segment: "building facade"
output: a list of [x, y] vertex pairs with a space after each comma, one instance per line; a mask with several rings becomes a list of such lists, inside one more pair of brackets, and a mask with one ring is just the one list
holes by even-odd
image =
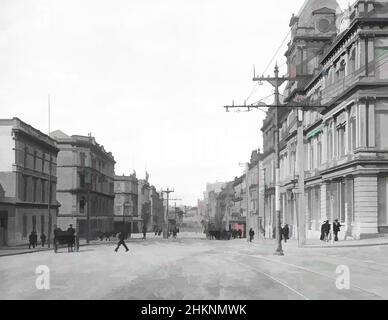
[[[322, 221], [338, 219], [344, 226], [339, 234], [342, 239], [356, 239], [375, 236], [388, 230], [387, 192], [388, 162], [388, 129], [384, 125], [388, 119], [388, 7], [387, 1], [357, 1], [344, 12], [339, 12], [337, 2], [307, 1], [300, 14], [291, 18], [292, 37], [286, 53], [289, 76], [295, 78], [288, 83], [284, 94], [286, 107], [279, 113], [281, 204], [282, 223], [289, 223], [293, 236], [297, 236], [298, 195], [296, 191], [300, 169], [305, 171], [305, 206], [302, 217], [306, 223], [307, 238], [318, 238]], [[272, 230], [275, 222], [274, 180], [273, 125], [270, 111], [262, 127], [264, 143], [263, 175], [265, 179], [265, 206], [266, 228]], [[297, 132], [298, 119], [294, 104], [315, 107], [305, 112], [302, 124], [304, 133], [304, 168], [299, 168]]]
[[56, 222], [57, 213], [60, 205], [57, 201], [56, 195], [57, 181], [57, 160], [58, 150], [55, 140], [17, 118], [0, 120], [0, 195], [0, 246], [9, 245], [16, 245], [28, 243], [28, 236], [31, 231], [37, 231], [38, 237], [42, 233], [52, 237], [53, 226]]
[[60, 131], [51, 132], [51, 135], [56, 141], [59, 149], [58, 160], [58, 188], [57, 192], [58, 200], [61, 204], [58, 216], [58, 227], [66, 230], [69, 224], [76, 226], [81, 237], [86, 236], [89, 222], [90, 235], [97, 231], [113, 231], [114, 209], [114, 180], [115, 176], [114, 172], [115, 160], [111, 153], [106, 151], [103, 146], [99, 145], [91, 135], [87, 136], [81, 136], [77, 135], [69, 136]]
[[124, 175], [120, 176], [115, 175], [114, 190], [115, 194], [114, 205], [114, 231], [124, 230], [133, 233], [138, 223], [142, 221], [138, 216], [138, 180], [135, 173], [131, 174], [133, 175], [127, 176]]

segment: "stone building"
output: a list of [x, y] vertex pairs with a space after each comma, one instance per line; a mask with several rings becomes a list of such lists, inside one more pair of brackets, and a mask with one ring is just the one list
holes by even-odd
[[52, 240], [52, 227], [56, 222], [57, 213], [60, 205], [57, 201], [56, 195], [57, 179], [57, 160], [58, 150], [55, 140], [17, 118], [0, 120], [0, 208], [0, 246], [24, 244], [28, 242], [28, 236], [31, 231], [36, 231], [39, 237], [43, 231], [47, 236], [51, 233]]
[[[307, 1], [300, 13], [291, 19], [292, 36], [286, 53], [289, 76], [296, 78], [288, 82], [284, 94], [284, 103], [290, 107], [279, 111], [281, 203], [282, 222], [290, 224], [294, 235], [296, 231], [297, 195], [295, 190], [300, 169], [296, 149], [297, 114], [292, 105], [299, 104], [317, 108], [305, 112], [303, 121], [304, 135], [305, 206], [304, 213], [308, 238], [318, 238], [321, 222], [337, 219], [344, 225], [340, 235], [341, 239], [370, 237], [387, 231], [388, 221], [387, 199], [388, 163], [388, 128], [384, 125], [388, 119], [388, 1], [357, 1], [342, 13], [335, 1]], [[273, 131], [272, 110], [262, 126], [264, 142], [265, 209], [266, 225], [268, 229], [273, 228], [275, 219], [273, 178], [274, 174]]]
[[123, 229], [129, 232], [133, 233], [135, 229], [133, 228], [137, 228], [137, 224], [142, 222], [142, 220], [138, 215], [138, 180], [135, 173], [131, 174], [133, 175], [127, 176], [124, 175], [120, 176], [115, 175], [114, 190], [115, 194], [114, 205], [114, 230], [118, 231]]
[[58, 188], [57, 192], [58, 200], [61, 204], [58, 216], [58, 227], [67, 229], [68, 225], [72, 224], [78, 228], [80, 236], [86, 236], [88, 228], [88, 214], [91, 234], [96, 231], [113, 231], [114, 207], [114, 180], [115, 176], [114, 171], [115, 162], [114, 158], [110, 152], [105, 151], [104, 147], [98, 144], [94, 137], [77, 135], [69, 136], [58, 130], [49, 134], [56, 140], [59, 149], [58, 160]]
[[148, 175], [146, 172], [146, 179], [139, 179], [138, 182], [138, 217], [140, 217], [143, 221], [138, 223], [137, 227], [140, 233], [142, 230], [145, 224], [147, 231], [151, 231], [153, 223], [152, 219], [153, 219], [151, 212], [151, 186], [148, 181]]
[[162, 229], [163, 228], [164, 218], [164, 213], [163, 200], [160, 194], [160, 193], [157, 192], [155, 187], [153, 186], [152, 185], [150, 192], [151, 205], [152, 225], [152, 230], [158, 229]]

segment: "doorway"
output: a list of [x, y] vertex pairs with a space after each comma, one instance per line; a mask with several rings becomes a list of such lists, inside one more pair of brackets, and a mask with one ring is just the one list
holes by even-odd
[[1, 211], [0, 214], [0, 247], [7, 246], [7, 241], [8, 233], [7, 235], [8, 229], [8, 212], [4, 211]]

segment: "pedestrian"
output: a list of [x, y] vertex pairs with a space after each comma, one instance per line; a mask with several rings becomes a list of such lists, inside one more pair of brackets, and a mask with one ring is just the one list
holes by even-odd
[[141, 239], [145, 240], [146, 238], [146, 234], [147, 230], [146, 226], [143, 226], [142, 232], [143, 234], [143, 238]]
[[250, 228], [249, 235], [249, 240], [251, 243], [254, 237], [254, 233], [255, 235], [253, 228]]
[[118, 239], [119, 237], [119, 241], [115, 250], [115, 252], [117, 252], [120, 246], [123, 245], [126, 250], [127, 253], [129, 250], [124, 241], [125, 239], [125, 235], [123, 231], [122, 230], [119, 234]]
[[33, 246], [34, 248], [37, 247], [38, 241], [38, 237], [36, 231], [33, 231], [33, 242], [34, 246]]
[[69, 237], [68, 248], [68, 252], [73, 252], [73, 248], [75, 244], [75, 230], [72, 225], [71, 223], [68, 228], [67, 231]]
[[321, 229], [321, 233], [320, 240], [327, 242], [329, 239], [330, 225], [328, 220], [327, 220], [322, 224]]
[[241, 240], [242, 237], [242, 231], [240, 228], [238, 231], [238, 235]]
[[289, 238], [289, 228], [288, 224], [284, 224], [286, 225], [282, 228], [282, 234], [285, 244]]
[[338, 241], [338, 234], [340, 231], [340, 227], [341, 227], [343, 226], [339, 223], [338, 219], [335, 219], [334, 223], [333, 224], [334, 241]]
[[34, 233], [33, 231], [32, 231], [29, 236], [29, 249], [31, 249], [31, 247], [35, 248]]
[[54, 252], [57, 253], [58, 245], [58, 237], [60, 230], [57, 226], [58, 225], [54, 224], [54, 231], [53, 229], [54, 237], [53, 241], [54, 243]]
[[40, 238], [42, 247], [44, 247], [46, 240], [46, 236], [44, 232], [42, 232]]

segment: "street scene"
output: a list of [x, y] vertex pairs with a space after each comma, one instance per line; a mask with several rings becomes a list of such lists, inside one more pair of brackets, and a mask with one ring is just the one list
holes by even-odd
[[[1, 257], [0, 273], [2, 281], [1, 299], [101, 299], [182, 300], [223, 300], [294, 299], [298, 300], [321, 299], [352, 299], [379, 300], [388, 298], [388, 239], [384, 245], [363, 246], [343, 248], [308, 248], [298, 249], [295, 242], [287, 242], [284, 247], [287, 254], [283, 257], [273, 256], [274, 242], [269, 240], [250, 243], [243, 239], [225, 242], [221, 241], [208, 241], [199, 233], [185, 233], [179, 239], [166, 241], [151, 236], [147, 241], [136, 239], [127, 242], [129, 250], [128, 255], [122, 247], [117, 254], [113, 250], [117, 243], [99, 244], [81, 247], [79, 252], [68, 254], [66, 249], [56, 254], [51, 251], [13, 256]], [[38, 276], [35, 271], [40, 264], [50, 268], [50, 290], [37, 290], [35, 282]], [[350, 267], [350, 288], [340, 290], [336, 285], [336, 269], [340, 264]]]
[[[105, 0], [82, 1], [40, 0], [32, 3], [23, 1], [0, 3], [0, 169], [0, 300], [384, 300], [388, 299], [388, 100], [388, 0], [281, 0], [269, 2], [246, 0], [240, 5], [227, 1], [130, 1], [118, 0], [114, 5]], [[236, 24], [236, 16], [245, 18]]]

